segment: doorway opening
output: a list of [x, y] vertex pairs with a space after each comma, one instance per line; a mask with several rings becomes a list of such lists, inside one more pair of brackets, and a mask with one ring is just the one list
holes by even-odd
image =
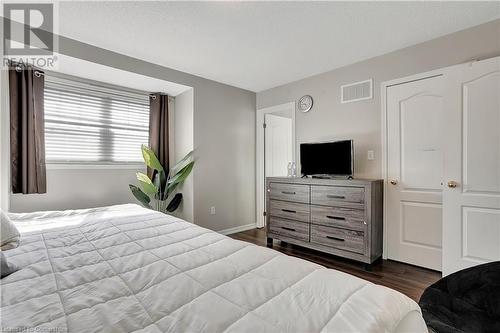
[[266, 177], [283, 177], [287, 176], [289, 163], [295, 163], [296, 150], [295, 145], [295, 103], [292, 102], [257, 110], [256, 117], [256, 130], [257, 136], [256, 142], [257, 146], [256, 157], [257, 164], [256, 168], [257, 172], [256, 182], [256, 196], [257, 208], [256, 216], [257, 218], [256, 225], [259, 229], [265, 226], [265, 202], [266, 196], [265, 181]]

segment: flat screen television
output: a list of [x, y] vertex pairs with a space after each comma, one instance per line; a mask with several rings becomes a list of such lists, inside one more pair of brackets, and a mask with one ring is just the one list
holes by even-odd
[[353, 176], [353, 154], [354, 150], [353, 145], [353, 140], [343, 140], [341, 141], [337, 141], [321, 143], [304, 143], [300, 145], [300, 155], [301, 171], [302, 175], [309, 176]]

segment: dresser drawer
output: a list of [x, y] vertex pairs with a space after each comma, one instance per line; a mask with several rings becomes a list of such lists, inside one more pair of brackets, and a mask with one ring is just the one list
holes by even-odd
[[309, 241], [309, 224], [307, 223], [293, 221], [272, 217], [269, 220], [269, 224], [268, 229], [271, 233], [301, 240], [305, 241]]
[[354, 187], [325, 186], [324, 186], [311, 186], [311, 203], [318, 205], [327, 205], [331, 206], [345, 202], [348, 203], [353, 203], [360, 204], [364, 203], [364, 188]]
[[274, 200], [270, 200], [269, 204], [270, 208], [269, 214], [274, 217], [278, 217], [290, 219], [299, 221], [308, 222], [310, 221], [310, 206], [307, 204], [296, 203], [284, 201]]
[[364, 210], [349, 208], [336, 207], [318, 206], [311, 206], [311, 223], [328, 226], [335, 226], [363, 231], [365, 230], [365, 215]]
[[309, 203], [310, 199], [310, 186], [308, 185], [287, 184], [281, 183], [275, 183], [273, 182], [269, 184], [268, 194], [270, 199], [289, 201], [292, 202]]
[[315, 225], [311, 225], [311, 242], [326, 246], [332, 247], [336, 248], [361, 254], [363, 254], [365, 250], [364, 241], [364, 233], [361, 231], [350, 230], [338, 228]]

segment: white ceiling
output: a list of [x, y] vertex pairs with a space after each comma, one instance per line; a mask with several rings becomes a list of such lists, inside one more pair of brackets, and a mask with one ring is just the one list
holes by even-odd
[[59, 34], [104, 48], [217, 81], [254, 91], [260, 91], [350, 64], [486, 22], [500, 17], [500, 1], [484, 2], [137, 2], [63, 2], [59, 3]]
[[192, 88], [191, 87], [134, 73], [107, 66], [102, 65], [79, 59], [63, 55], [64, 54], [57, 54], [57, 72], [95, 81], [107, 83], [118, 86], [123, 86], [126, 82], [126, 88], [147, 92], [162, 92], [172, 96], [176, 96]]

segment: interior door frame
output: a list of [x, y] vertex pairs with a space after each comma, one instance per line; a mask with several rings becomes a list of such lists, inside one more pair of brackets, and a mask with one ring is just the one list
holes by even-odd
[[295, 101], [286, 103], [269, 107], [258, 109], [256, 111], [256, 228], [263, 228], [265, 225], [265, 217], [263, 213], [265, 212], [265, 178], [264, 180], [265, 172], [265, 156], [264, 125], [263, 127], [265, 114], [275, 113], [281, 111], [292, 110], [292, 161], [296, 162], [296, 140], [295, 129], [296, 107]]
[[388, 134], [387, 132], [388, 128], [387, 123], [387, 89], [393, 86], [411, 82], [418, 81], [444, 75], [446, 68], [434, 70], [409, 76], [392, 80], [381, 82], [381, 128], [382, 166], [382, 174], [384, 190], [383, 193], [383, 250], [382, 257], [384, 260], [388, 258], [388, 240], [387, 229], [388, 223], [387, 219], [388, 203], [387, 199], [388, 177], [388, 164], [387, 155], [388, 145], [387, 138]]

